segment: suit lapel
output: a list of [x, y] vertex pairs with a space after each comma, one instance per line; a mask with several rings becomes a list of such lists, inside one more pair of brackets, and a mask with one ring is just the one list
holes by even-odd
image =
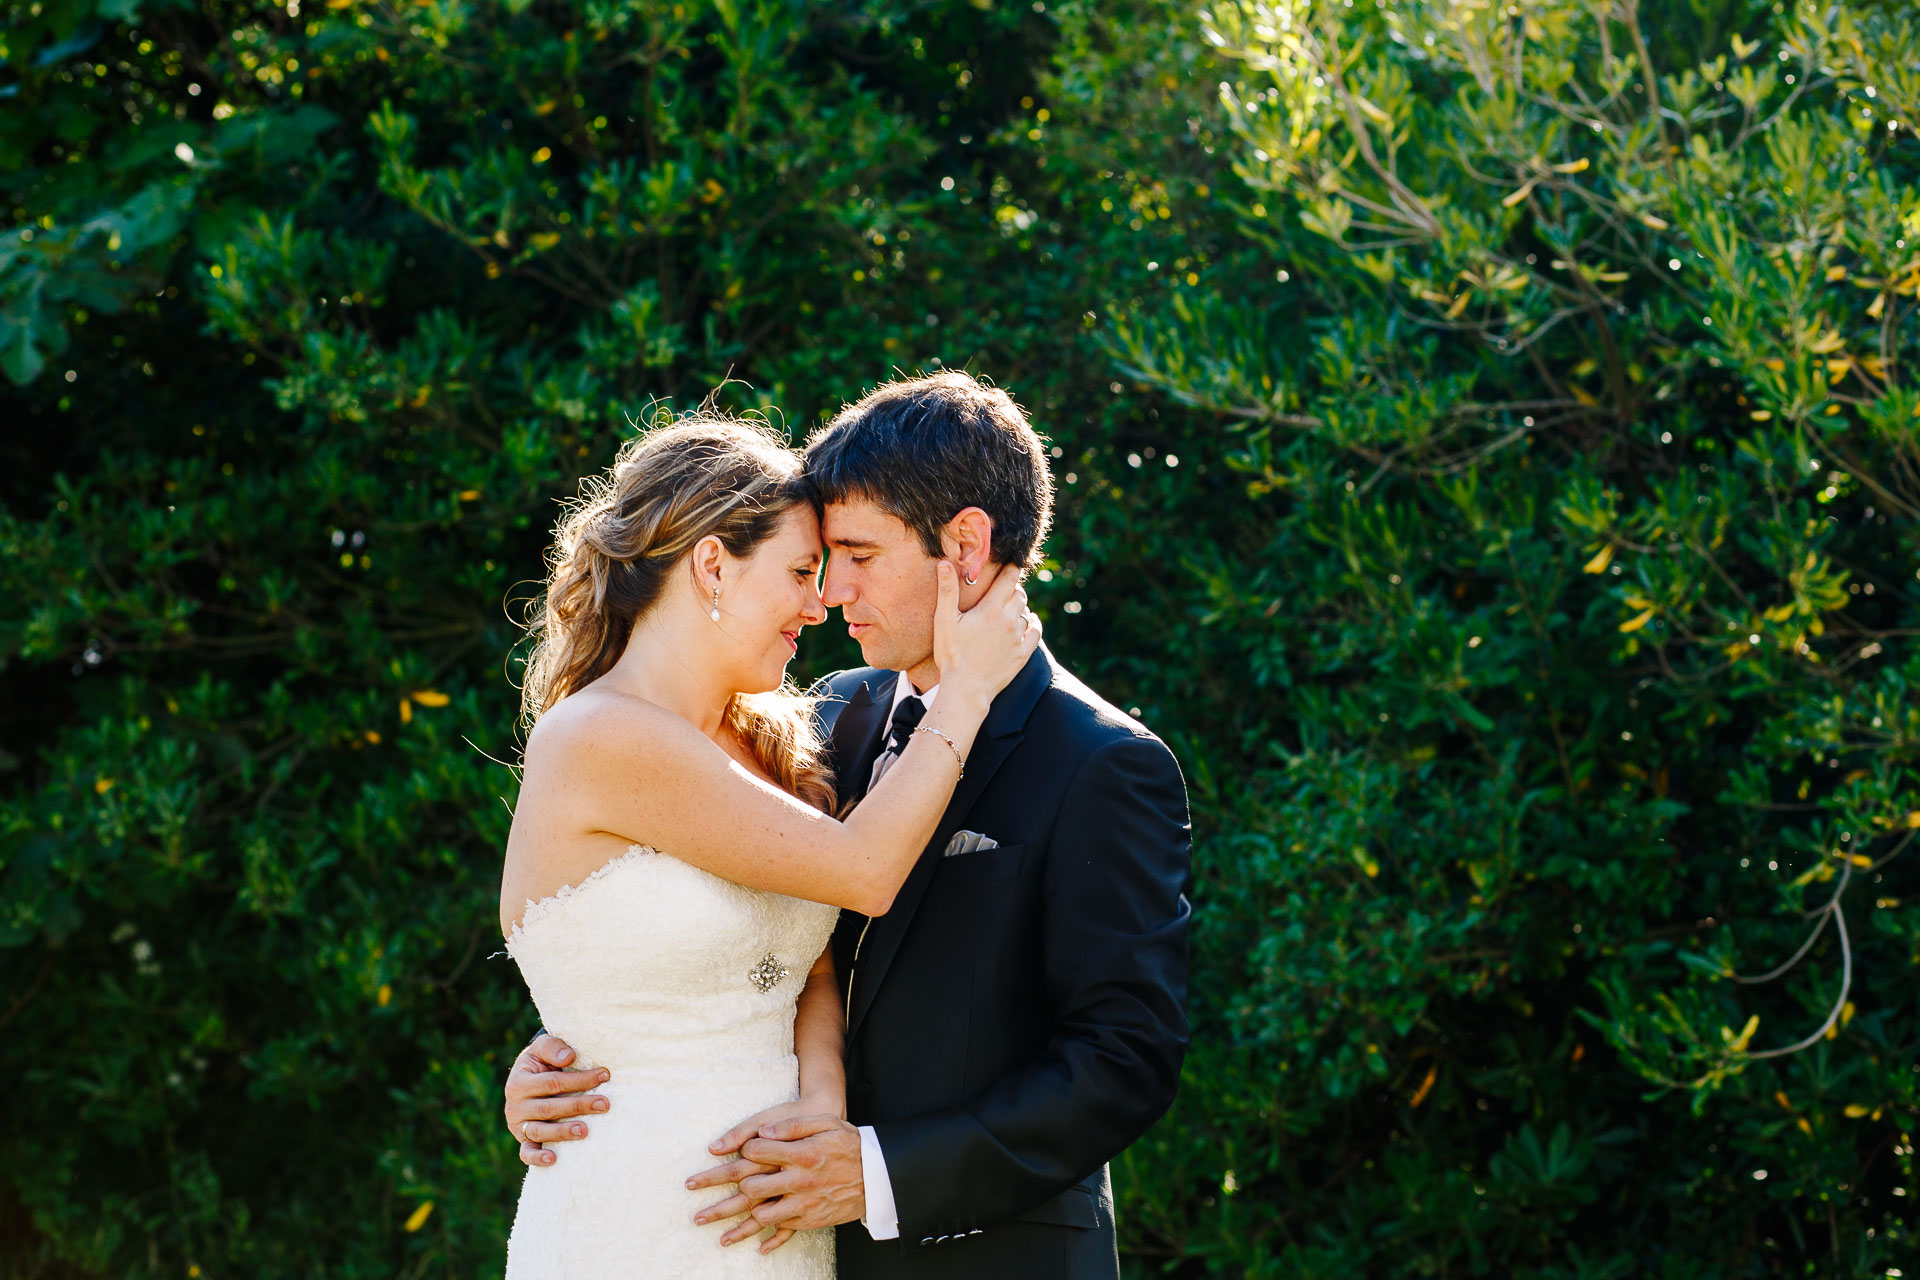
[[965, 772], [935, 832], [886, 915], [874, 919], [850, 973], [849, 1040], [857, 1032], [904, 939], [913, 916], [925, 894], [952, 835], [962, 828], [967, 816], [1004, 761], [1023, 738], [1026, 722], [1039, 698], [1054, 681], [1050, 656], [1042, 645], [1022, 671], [995, 700], [972, 749]]
[[864, 680], [849, 698], [847, 705], [835, 720], [830, 737], [831, 754], [836, 774], [841, 805], [864, 796], [873, 765], [884, 742], [884, 733], [899, 672], [889, 672]]
[[[884, 738], [898, 672], [881, 672], [861, 681], [834, 718], [829, 734], [828, 754], [835, 771], [838, 806], [843, 815], [848, 804], [863, 798]], [[832, 939], [835, 964], [842, 990], [843, 1008], [857, 950], [868, 918], [850, 910], [843, 910]]]

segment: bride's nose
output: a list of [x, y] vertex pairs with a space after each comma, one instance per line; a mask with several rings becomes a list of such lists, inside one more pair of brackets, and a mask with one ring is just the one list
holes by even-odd
[[803, 618], [808, 625], [817, 625], [826, 621], [827, 611], [817, 586], [809, 587], [803, 611]]

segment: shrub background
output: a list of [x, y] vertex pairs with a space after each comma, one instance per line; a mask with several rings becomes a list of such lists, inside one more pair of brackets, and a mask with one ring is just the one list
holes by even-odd
[[[0, 368], [9, 378], [0, 463], [0, 1055], [13, 1104], [0, 1141], [0, 1276], [493, 1275], [521, 1171], [498, 1123], [498, 1084], [532, 1017], [494, 931], [497, 862], [513, 794], [512, 621], [561, 498], [657, 403], [768, 406], [796, 434], [893, 368], [971, 367], [1012, 390], [1055, 446], [1061, 518], [1036, 594], [1058, 653], [1176, 744], [1196, 811], [1195, 1044], [1177, 1108], [1117, 1169], [1126, 1264], [1135, 1275], [1882, 1276], [1914, 1265], [1916, 738], [1916, 297], [1920, 295], [1920, 37], [1904, 4], [1217, 4], [378, 4], [45, 0], [9, 8], [0, 56]], [[803, 646], [802, 678], [854, 660], [831, 626]]]

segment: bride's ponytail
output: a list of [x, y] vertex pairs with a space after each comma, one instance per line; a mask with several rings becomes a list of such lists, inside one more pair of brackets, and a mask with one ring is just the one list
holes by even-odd
[[[584, 688], [612, 668], [630, 640], [636, 621], [661, 598], [671, 572], [702, 538], [714, 535], [734, 556], [747, 556], [774, 532], [783, 513], [806, 499], [798, 483], [798, 459], [772, 432], [757, 424], [702, 411], [628, 441], [607, 473], [588, 481], [556, 526], [543, 599], [528, 627], [532, 642], [522, 694], [522, 717], [527, 728], [559, 700]], [[809, 700], [789, 688], [769, 693], [734, 696], [724, 717], [764, 771], [782, 788], [821, 809], [832, 810], [834, 792]]]

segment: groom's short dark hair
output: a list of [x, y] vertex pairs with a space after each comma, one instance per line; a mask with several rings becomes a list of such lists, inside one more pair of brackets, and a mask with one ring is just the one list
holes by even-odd
[[1005, 392], [957, 370], [884, 383], [812, 434], [806, 446], [803, 481], [815, 505], [858, 500], [871, 501], [918, 533], [930, 556], [941, 556], [940, 529], [963, 509], [978, 506], [993, 524], [991, 555], [996, 562], [1028, 568], [1036, 565], [1050, 524], [1053, 490], [1044, 444], [1023, 412]]

